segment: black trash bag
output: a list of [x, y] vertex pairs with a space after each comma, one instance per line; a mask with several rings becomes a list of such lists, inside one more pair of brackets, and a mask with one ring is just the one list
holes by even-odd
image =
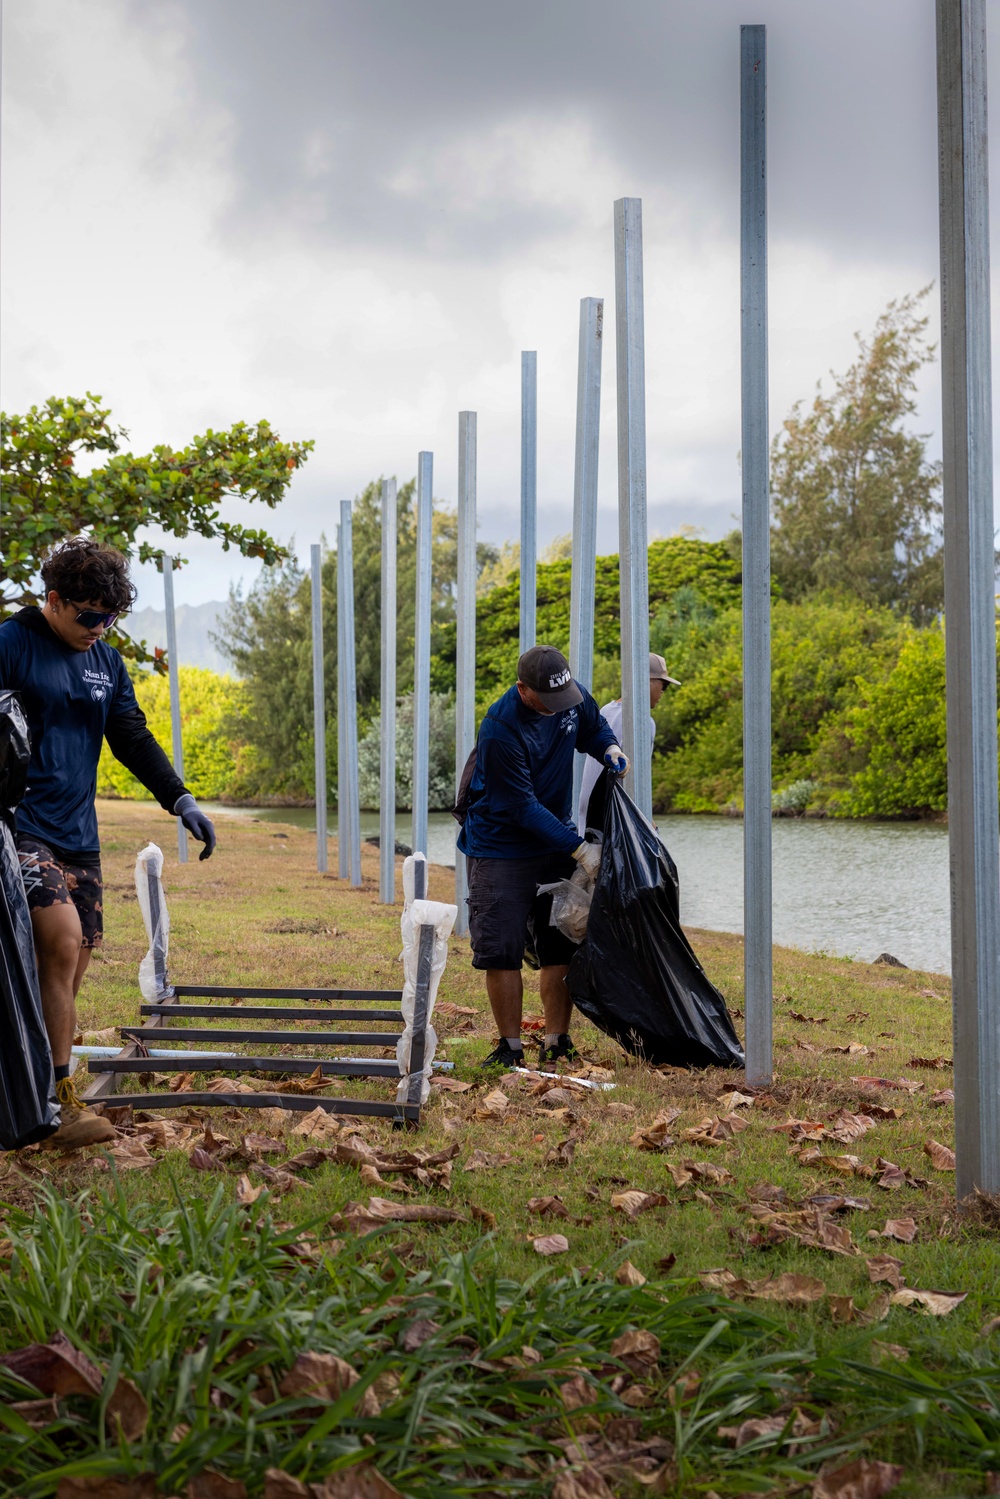
[[42, 1016], [30, 919], [13, 834], [13, 804], [23, 796], [31, 744], [26, 721], [18, 700], [8, 691], [0, 691], [0, 792], [12, 800], [0, 802], [0, 1148], [12, 1151], [51, 1135], [61, 1123], [50, 1050]]
[[0, 809], [12, 810], [22, 799], [26, 790], [28, 766], [31, 751], [30, 736], [26, 718], [20, 703], [14, 693], [8, 690], [0, 690]]
[[631, 1053], [651, 1063], [691, 1067], [745, 1067], [745, 1058], [722, 995], [707, 978], [681, 927], [679, 919], [679, 887], [676, 868], [653, 826], [642, 816], [617, 779], [605, 771], [604, 839], [601, 864], [592, 901], [586, 938], [571, 961], [567, 982], [577, 1009]]

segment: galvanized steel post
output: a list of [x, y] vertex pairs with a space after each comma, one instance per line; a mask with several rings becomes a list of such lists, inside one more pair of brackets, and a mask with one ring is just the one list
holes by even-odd
[[432, 584], [433, 453], [424, 451], [418, 453], [417, 486], [416, 584], [413, 716], [412, 813], [412, 847], [414, 852], [427, 853], [428, 819], [431, 603]]
[[[164, 556], [162, 562], [168, 661], [168, 670], [172, 741], [172, 762], [179, 779], [184, 780], [184, 764], [179, 685], [179, 662], [178, 658], [173, 583], [173, 557]], [[180, 863], [188, 862], [187, 830], [179, 817], [177, 823], [178, 847], [178, 859]]]
[[521, 490], [519, 651], [523, 653], [536, 643], [537, 498], [537, 355], [535, 351], [521, 351]]
[[347, 713], [345, 687], [346, 677], [345, 619], [344, 602], [346, 590], [341, 526], [338, 521], [336, 529], [337, 563], [337, 736], [338, 764], [337, 807], [338, 875], [343, 880], [349, 875], [349, 832], [347, 756]]
[[996, 637], [992, 477], [991, 366], [986, 24], [983, 0], [937, 0], [937, 40], [942, 318], [943, 476], [949, 839], [951, 888], [956, 1162], [956, 1188], [959, 1202], [975, 1190], [1000, 1193], [1000, 878], [998, 872]]
[[623, 720], [622, 746], [632, 766], [626, 783], [638, 808], [648, 818], [652, 816], [648, 654], [649, 648], [643, 284], [641, 199], [625, 198], [614, 202], [616, 305], [619, 530]]
[[396, 479], [382, 480], [381, 491], [382, 526], [381, 589], [381, 666], [380, 707], [381, 729], [380, 785], [380, 903], [393, 904], [395, 899], [396, 738], [396, 715], [397, 527]]
[[320, 544], [312, 544], [310, 549], [311, 563], [311, 615], [312, 637], [314, 747], [317, 855], [317, 868], [320, 873], [328, 870], [325, 684], [322, 604], [322, 553]]
[[744, 955], [747, 1083], [757, 1087], [769, 1084], [772, 1076], [772, 981], [771, 717], [767, 265], [766, 124], [766, 28], [762, 25], [741, 26], [741, 352], [743, 591], [744, 888]]
[[[570, 624], [570, 665], [574, 678], [590, 691], [593, 686], [597, 502], [604, 298], [589, 297], [581, 299], [580, 309], [575, 459]], [[573, 807], [577, 806], [582, 778], [583, 756], [574, 757]]]
[[[458, 494], [457, 499], [457, 603], [456, 695], [456, 794], [463, 769], [475, 743], [475, 661], [476, 639], [476, 528], [477, 420], [475, 411], [459, 412]], [[467, 903], [468, 889], [465, 856], [456, 849], [455, 891], [458, 914], [454, 930], [459, 936], [468, 932]]]
[[357, 719], [357, 701], [352, 521], [352, 506], [350, 501], [342, 501], [340, 526], [343, 575], [343, 591], [338, 601], [338, 608], [343, 608], [344, 628], [344, 689], [346, 717], [345, 721], [347, 794], [346, 798], [348, 831], [349, 879], [353, 887], [361, 885], [359, 782]]

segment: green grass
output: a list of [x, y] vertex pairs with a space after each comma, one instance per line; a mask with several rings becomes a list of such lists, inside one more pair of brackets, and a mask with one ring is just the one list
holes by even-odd
[[[0, 1474], [7, 1494], [43, 1499], [66, 1478], [155, 1473], [161, 1493], [179, 1493], [190, 1478], [210, 1467], [259, 1492], [268, 1466], [313, 1481], [369, 1458], [407, 1495], [548, 1494], [568, 1442], [580, 1438], [599, 1464], [617, 1443], [668, 1442], [657, 1454], [668, 1492], [698, 1493], [709, 1482], [723, 1494], [773, 1491], [776, 1480], [798, 1481], [874, 1439], [879, 1451], [909, 1463], [944, 1459], [974, 1486], [1000, 1459], [1000, 1370], [990, 1357], [966, 1358], [944, 1376], [922, 1361], [876, 1368], [855, 1340], [835, 1356], [816, 1351], [805, 1327], [789, 1347], [779, 1321], [676, 1280], [629, 1290], [596, 1272], [511, 1279], [498, 1274], [494, 1247], [482, 1242], [464, 1253], [438, 1248], [432, 1262], [414, 1267], [384, 1235], [331, 1244], [316, 1224], [304, 1260], [300, 1228], [278, 1226], [266, 1206], [236, 1207], [219, 1186], [207, 1200], [178, 1192], [173, 1206], [131, 1203], [121, 1190], [73, 1202], [47, 1191], [34, 1212], [9, 1215], [9, 1271], [0, 1284], [2, 1350], [46, 1340], [59, 1331], [106, 1372], [102, 1391], [63, 1400], [59, 1417], [37, 1431], [15, 1407], [32, 1392], [0, 1370]], [[361, 1378], [335, 1400], [283, 1393], [279, 1386], [300, 1353], [338, 1354]], [[778, 1431], [736, 1451], [718, 1428], [799, 1409], [819, 1426], [792, 1455]], [[135, 1382], [149, 1410], [145, 1429], [128, 1442], [109, 1434], [103, 1418], [119, 1377]], [[635, 1371], [610, 1351], [615, 1338], [636, 1327], [658, 1337], [661, 1357]], [[640, 1492], [626, 1466], [610, 1474], [617, 1493]], [[696, 1371], [701, 1379], [671, 1402], [668, 1391]], [[407, 1341], [418, 1319], [430, 1325], [419, 1348]], [[380, 1398], [378, 1414], [361, 1404], [368, 1389]], [[647, 1393], [638, 1408], [626, 1398], [637, 1384]], [[564, 1389], [571, 1379], [580, 1393], [575, 1404]]]
[[[983, 1492], [981, 1473], [995, 1468], [998, 1335], [980, 1332], [1000, 1311], [996, 1216], [956, 1213], [953, 1173], [934, 1171], [922, 1147], [929, 1138], [953, 1145], [952, 1108], [930, 1106], [932, 1092], [952, 1085], [951, 1069], [917, 1070], [910, 1059], [950, 1057], [950, 990], [946, 978], [775, 949], [776, 1084], [745, 1113], [747, 1130], [710, 1149], [683, 1142], [682, 1131], [719, 1112], [718, 1095], [742, 1084], [742, 1074], [657, 1072], [636, 1063], [585, 1022], [573, 1027], [586, 1055], [614, 1076], [615, 1090], [581, 1097], [568, 1118], [553, 1117], [524, 1086], [505, 1084], [511, 1102], [501, 1118], [480, 1118], [487, 1091], [473, 1069], [493, 1037], [481, 977], [471, 969], [466, 941], [453, 939], [439, 1000], [475, 1009], [470, 1017], [438, 1012], [439, 1055], [455, 1061], [453, 1077], [477, 1082], [466, 1094], [434, 1090], [418, 1133], [404, 1136], [368, 1120], [356, 1132], [374, 1150], [459, 1146], [449, 1187], [413, 1183], [412, 1201], [456, 1208], [463, 1220], [443, 1225], [401, 1224], [368, 1241], [336, 1230], [345, 1247], [314, 1267], [287, 1263], [264, 1219], [232, 1205], [240, 1173], [262, 1182], [241, 1142], [252, 1129], [275, 1135], [288, 1156], [310, 1143], [290, 1135], [291, 1116], [215, 1110], [211, 1129], [231, 1142], [223, 1173], [197, 1172], [180, 1149], [157, 1153], [153, 1166], [122, 1172], [109, 1211], [129, 1218], [120, 1262], [109, 1258], [101, 1273], [110, 1288], [132, 1285], [132, 1263], [154, 1224], [174, 1223], [179, 1200], [207, 1243], [249, 1221], [262, 1226], [241, 1240], [236, 1260], [264, 1299], [288, 1290], [312, 1307], [322, 1285], [395, 1286], [387, 1295], [435, 1295], [439, 1323], [459, 1294], [481, 1304], [507, 1302], [511, 1328], [534, 1328], [539, 1298], [556, 1297], [577, 1342], [593, 1317], [593, 1343], [606, 1356], [605, 1308], [634, 1305], [637, 1324], [649, 1326], [650, 1305], [686, 1308], [694, 1322], [664, 1353], [657, 1390], [670, 1382], [695, 1341], [722, 1318], [727, 1330], [695, 1360], [706, 1381], [682, 1417], [640, 1413], [681, 1449], [676, 1494], [751, 1492], [755, 1457], [716, 1439], [731, 1389], [751, 1389], [747, 1410], [766, 1411], [772, 1357], [794, 1390], [837, 1419], [835, 1442], [860, 1443], [871, 1420], [870, 1450], [904, 1461], [912, 1472], [899, 1494], [956, 1496]], [[398, 911], [377, 905], [376, 858], [366, 849], [361, 892], [314, 871], [314, 839], [299, 828], [222, 822], [220, 845], [211, 863], [167, 864], [172, 976], [182, 982], [398, 987]], [[80, 1027], [98, 1029], [138, 1020], [137, 967], [145, 945], [130, 874], [135, 852], [151, 836], [169, 847], [173, 829], [154, 808], [104, 803], [106, 947], [91, 966], [80, 997]], [[880, 1156], [929, 1181], [925, 1188], [884, 1191], [871, 1180], [799, 1163], [776, 1126], [790, 1117], [828, 1121], [875, 1103], [901, 1110], [852, 1144], [828, 1144], [823, 1151], [857, 1154], [871, 1168]], [[847, 1192], [871, 1204], [840, 1216], [857, 1252], [839, 1256], [789, 1240], [764, 1248], [751, 1210], [763, 1187], [783, 1187], [792, 1208], [818, 1193]], [[47, 1244], [54, 1231], [52, 1209], [32, 1220], [32, 1202], [53, 1183], [62, 1195], [114, 1184], [108, 1157], [64, 1160], [36, 1150], [22, 1153], [0, 1190], [27, 1217], [7, 1220]], [[281, 1185], [269, 1211], [284, 1224], [315, 1223], [328, 1245], [330, 1216], [387, 1188], [366, 1186], [353, 1167], [325, 1160]], [[851, 1296], [862, 1314], [886, 1287], [869, 1282], [866, 1257], [895, 1254], [908, 1287], [969, 1293], [943, 1320], [894, 1305], [878, 1322], [834, 1323], [830, 1296]], [[820, 1278], [828, 1294], [806, 1307], [725, 1302], [701, 1294], [698, 1274], [721, 1266], [750, 1280], [791, 1272]], [[480, 1490], [442, 1486], [442, 1453], [424, 1449], [412, 1474], [388, 1430], [378, 1428], [377, 1459], [405, 1493], [518, 1492], [507, 1456], [476, 1470]], [[736, 1013], [742, 1006], [742, 942], [725, 934], [693, 933], [695, 948]], [[482, 1443], [498, 1441], [492, 1395], [479, 1369], [456, 1406]], [[634, 1132], [665, 1108], [682, 1110], [669, 1131], [677, 1144], [656, 1154], [631, 1144]], [[686, 1159], [711, 1160], [732, 1174], [731, 1182], [675, 1187], [670, 1170]], [[233, 1437], [208, 1462], [245, 1477], [254, 1493], [262, 1469]], [[668, 1202], [629, 1223], [610, 1202], [625, 1187], [661, 1192]], [[917, 1237], [909, 1245], [878, 1237], [888, 1218], [914, 1217]], [[529, 1240], [555, 1231], [566, 1234], [568, 1253], [540, 1261]], [[863, 1075], [919, 1081], [919, 1093], [866, 1088], [851, 1079]], [[547, 1469], [548, 1415], [531, 1427], [529, 1459]], [[530, 1198], [560, 1195], [568, 1216], [557, 1221], [528, 1211]], [[617, 1286], [611, 1277], [626, 1258], [649, 1279], [639, 1290]], [[512, 1157], [496, 1171], [463, 1170], [476, 1149]], [[334, 1083], [331, 1091], [391, 1097], [389, 1083]], [[253, 1424], [266, 1447], [284, 1416], [271, 1405]], [[112, 1341], [131, 1320], [107, 1288]], [[576, 1152], [566, 1166], [547, 1163], [549, 1150], [571, 1136]], [[452, 877], [434, 869], [430, 894], [450, 900]], [[495, 1216], [496, 1228], [485, 1247], [473, 1206]], [[333, 1349], [354, 1360], [338, 1310]], [[529, 1440], [520, 1404], [506, 1440]], [[536, 980], [527, 978], [526, 1017], [539, 1014]], [[886, 1362], [877, 1344], [906, 1348], [906, 1363]], [[189, 1148], [200, 1139], [206, 1113], [191, 1113]], [[762, 1491], [778, 1482], [780, 1465], [770, 1452]], [[373, 1333], [357, 1366], [369, 1368], [379, 1336]], [[382, 1352], [395, 1369], [410, 1367], [395, 1346]], [[269, 932], [288, 919], [319, 931]], [[870, 1048], [864, 1057], [835, 1051], [853, 1040]], [[256, 1367], [251, 1359], [241, 1400], [252, 1398]], [[426, 1435], [418, 1403], [406, 1429]], [[16, 1336], [3, 1311], [0, 1336], [13, 1347]], [[172, 1293], [180, 1324], [194, 1317]], [[659, 1262], [674, 1254], [669, 1285]], [[33, 1337], [47, 1336], [60, 1323], [50, 1320]], [[179, 1388], [173, 1363], [164, 1388]], [[77, 1213], [64, 1202], [58, 1223]]]

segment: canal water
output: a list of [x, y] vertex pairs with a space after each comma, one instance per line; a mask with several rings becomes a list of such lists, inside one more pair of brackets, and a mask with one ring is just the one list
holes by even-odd
[[[777, 819], [773, 822], [775, 943], [870, 961], [884, 950], [910, 967], [943, 974], [950, 971], [947, 828], [936, 824]], [[686, 925], [733, 932], [742, 932], [742, 820], [715, 816], [666, 816], [658, 819], [658, 828], [680, 871], [682, 918]], [[434, 863], [454, 864], [456, 824], [448, 813], [430, 815], [428, 856]], [[218, 807], [219, 812], [315, 829], [313, 809], [237, 809]], [[362, 837], [378, 833], [378, 813], [362, 813]], [[397, 818], [397, 840], [410, 843], [409, 813]], [[335, 831], [335, 814], [331, 812], [330, 831]]]

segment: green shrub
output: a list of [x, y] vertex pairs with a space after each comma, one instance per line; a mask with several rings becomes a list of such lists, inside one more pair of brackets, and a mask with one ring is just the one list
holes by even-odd
[[[232, 731], [246, 710], [246, 693], [242, 683], [204, 668], [180, 667], [179, 672], [185, 783], [197, 798], [216, 799], [230, 793], [241, 767], [245, 770], [245, 750]], [[169, 756], [173, 752], [168, 677], [139, 671], [134, 678], [136, 698], [155, 737]], [[99, 760], [97, 795], [126, 799], [149, 800], [149, 792], [111, 753], [105, 743]]]

